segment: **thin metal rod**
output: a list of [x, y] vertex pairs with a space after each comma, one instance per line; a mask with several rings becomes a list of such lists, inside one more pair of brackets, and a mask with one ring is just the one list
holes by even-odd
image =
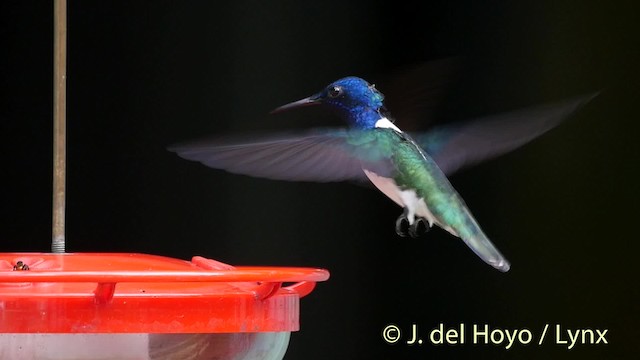
[[66, 0], [54, 0], [54, 118], [53, 161], [53, 204], [52, 235], [52, 253], [65, 253], [65, 214], [66, 160], [66, 79], [67, 11]]

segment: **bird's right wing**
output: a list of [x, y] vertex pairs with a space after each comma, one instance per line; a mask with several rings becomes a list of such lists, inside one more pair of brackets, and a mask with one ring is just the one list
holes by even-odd
[[330, 182], [350, 180], [366, 181], [366, 177], [362, 170], [363, 166], [382, 174], [390, 173], [392, 164], [377, 151], [376, 138], [369, 132], [336, 128], [337, 129], [314, 129], [309, 131], [241, 136], [230, 136], [214, 138], [191, 143], [174, 145], [168, 149], [183, 158], [200, 162], [209, 167], [225, 170], [232, 173], [279, 180], [296, 181]]

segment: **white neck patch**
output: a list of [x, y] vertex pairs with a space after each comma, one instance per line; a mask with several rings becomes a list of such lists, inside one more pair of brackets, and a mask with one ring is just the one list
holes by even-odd
[[389, 128], [394, 130], [400, 133], [402, 133], [402, 131], [394, 124], [388, 119], [386, 117], [378, 120], [375, 124], [375, 128]]

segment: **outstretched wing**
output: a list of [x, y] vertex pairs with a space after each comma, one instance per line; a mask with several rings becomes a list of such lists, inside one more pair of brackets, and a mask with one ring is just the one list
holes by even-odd
[[207, 166], [233, 173], [279, 180], [298, 181], [331, 182], [349, 180], [367, 180], [362, 170], [363, 166], [386, 175], [391, 172], [391, 165], [376, 148], [376, 138], [367, 132], [343, 129], [316, 129], [308, 131], [235, 137], [222, 137], [174, 146], [168, 148], [183, 158], [200, 162]]
[[[352, 180], [368, 182], [362, 170], [363, 166], [381, 176], [392, 176], [394, 166], [389, 160], [389, 146], [381, 143], [378, 131], [366, 131], [329, 128], [287, 133], [219, 137], [201, 141], [172, 146], [168, 149], [186, 159], [200, 162], [207, 166], [234, 173], [279, 180], [296, 181], [331, 182]], [[570, 100], [559, 104], [541, 106], [462, 123], [437, 127], [428, 132], [412, 134], [414, 141], [430, 155], [445, 174], [450, 175], [460, 169], [503, 154], [525, 144], [556, 126], [568, 116], [596, 95], [591, 95]]]
[[529, 142], [553, 128], [590, 100], [597, 95], [592, 95], [580, 97], [556, 104], [540, 106], [488, 117], [481, 118], [459, 124], [453, 124], [436, 127], [425, 133], [412, 134], [413, 139], [433, 158], [444, 173], [450, 175], [461, 169], [498, 156], [513, 150]]

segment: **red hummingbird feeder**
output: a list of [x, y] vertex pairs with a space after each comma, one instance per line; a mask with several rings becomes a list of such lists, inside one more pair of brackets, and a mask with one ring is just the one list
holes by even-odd
[[54, 8], [54, 204], [52, 253], [0, 253], [0, 359], [280, 359], [284, 357], [291, 332], [299, 330], [300, 299], [312, 292], [317, 282], [328, 280], [329, 272], [323, 269], [292, 267], [236, 267], [199, 256], [194, 257], [189, 261], [147, 254], [117, 253], [65, 253], [64, 216], [65, 172], [66, 0], [56, 0]]
[[[327, 270], [289, 267], [235, 267], [216, 261], [197, 256], [188, 261], [146, 254], [66, 253], [0, 253], [0, 358], [9, 359], [282, 359], [287, 348], [290, 332], [299, 330], [299, 299], [309, 294], [318, 282], [329, 278]], [[294, 283], [286, 287], [282, 283]]]

